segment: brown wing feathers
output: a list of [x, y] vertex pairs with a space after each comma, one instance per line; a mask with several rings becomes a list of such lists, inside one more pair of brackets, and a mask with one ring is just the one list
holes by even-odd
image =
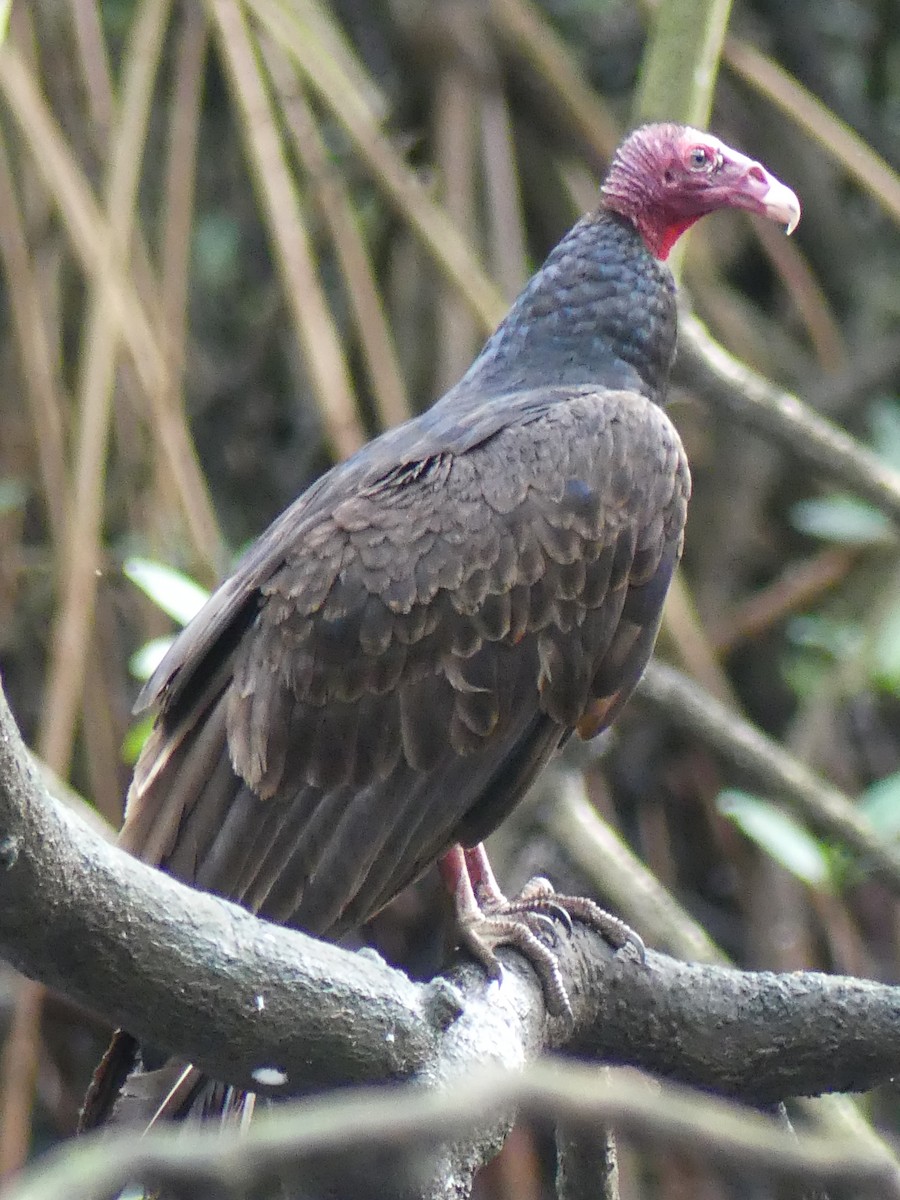
[[597, 702], [609, 709], [607, 679], [632, 686], [650, 650], [666, 585], [679, 550], [688, 481], [677, 437], [660, 410], [633, 394], [589, 392], [548, 408], [539, 425], [512, 425], [464, 454], [437, 454], [416, 469], [408, 465], [303, 521], [303, 538], [270, 548], [271, 570], [257, 580], [252, 620], [235, 640], [224, 623], [225, 655], [216, 661], [216, 640], [193, 635], [210, 661], [177, 666], [195, 677], [193, 707], [166, 703], [132, 790], [123, 838], [132, 850], [198, 885], [233, 897], [269, 917], [325, 934], [368, 917], [454, 840], [479, 840], [502, 819], [569, 729]]

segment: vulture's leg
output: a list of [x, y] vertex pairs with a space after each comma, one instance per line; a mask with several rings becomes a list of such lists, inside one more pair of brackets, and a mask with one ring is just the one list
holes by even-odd
[[479, 844], [470, 850], [455, 845], [438, 861], [441, 877], [453, 897], [463, 945], [477, 958], [492, 979], [502, 979], [502, 967], [495, 952], [498, 947], [508, 945], [518, 949], [529, 960], [539, 976], [551, 1015], [571, 1017], [571, 1009], [555, 954], [546, 941], [556, 945], [559, 936], [553, 921], [558, 921], [571, 933], [573, 918], [579, 919], [598, 931], [615, 950], [631, 944], [643, 962], [645, 949], [642, 939], [623, 922], [587, 898], [558, 895], [547, 879], [533, 878], [514, 899], [508, 900], [500, 889], [483, 846]]

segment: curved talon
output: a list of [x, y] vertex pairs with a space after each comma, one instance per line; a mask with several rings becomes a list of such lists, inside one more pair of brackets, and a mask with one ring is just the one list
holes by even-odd
[[547, 897], [524, 901], [518, 898], [506, 908], [505, 912], [539, 915], [546, 919], [563, 925], [566, 934], [570, 935], [573, 929], [572, 918], [567, 910], [553, 898]]
[[505, 912], [504, 916], [518, 917], [521, 921], [533, 934], [538, 935], [541, 931], [549, 940], [552, 946], [559, 945], [559, 934], [553, 920], [543, 912], [536, 912], [526, 909], [522, 910], [512, 907]]
[[490, 981], [502, 986], [504, 975], [503, 967], [491, 944], [472, 927], [462, 927], [461, 943], [465, 946], [484, 969]]
[[593, 901], [585, 897], [557, 896], [556, 901], [565, 908], [570, 917], [580, 920], [596, 931], [617, 951], [630, 944], [642, 964], [646, 961], [646, 946], [641, 936], [625, 922], [602, 908]]
[[545, 877], [537, 876], [529, 880], [514, 900], [508, 904], [507, 911], [526, 912], [539, 912], [564, 925], [566, 934], [571, 935], [573, 927], [571, 915], [563, 904], [559, 902], [555, 888]]
[[566, 935], [569, 936], [573, 933], [573, 924], [571, 916], [565, 908], [553, 901], [548, 901], [547, 915], [551, 917], [556, 921], [563, 925]]
[[629, 927], [627, 930], [625, 945], [630, 945], [634, 950], [642, 966], [646, 964], [646, 944], [638, 933]]
[[511, 915], [520, 915], [524, 918], [539, 917], [544, 921], [549, 922], [553, 928], [554, 942], [558, 941], [558, 933], [556, 929], [556, 924], [562, 925], [566, 935], [571, 934], [572, 928], [572, 923], [568, 913], [558, 905], [549, 902], [537, 904], [533, 901], [526, 904], [512, 902], [502, 912]]

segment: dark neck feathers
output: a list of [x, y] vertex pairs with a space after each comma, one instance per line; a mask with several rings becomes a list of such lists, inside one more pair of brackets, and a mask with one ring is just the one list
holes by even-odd
[[555, 248], [486, 345], [453, 393], [477, 388], [481, 395], [563, 384], [597, 384], [640, 391], [654, 401], [663, 403], [674, 354], [676, 331], [675, 287], [670, 271], [650, 253], [631, 222], [603, 209], [582, 219]]

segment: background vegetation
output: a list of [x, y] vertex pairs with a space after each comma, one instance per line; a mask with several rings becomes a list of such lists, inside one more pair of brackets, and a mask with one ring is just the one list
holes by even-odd
[[[117, 826], [136, 740], [130, 733], [138, 648], [168, 632], [185, 607], [169, 579], [134, 559], [170, 564], [208, 588], [254, 535], [330, 462], [429, 403], [460, 376], [518, 288], [576, 216], [595, 202], [597, 177], [635, 115], [703, 118], [722, 52], [709, 127], [765, 163], [801, 195], [805, 215], [795, 239], [737, 214], [719, 214], [691, 235], [683, 289], [712, 334], [736, 356], [845, 428], [882, 459], [889, 487], [900, 464], [900, 28], [892, 0], [737, 0], [723, 45], [729, 5], [669, 2], [659, 16], [635, 0], [122, 0], [13, 0], [0, 70], [0, 670], [23, 731], [41, 759]], [[683, 577], [670, 605], [660, 650], [736, 716], [746, 716], [846, 794], [883, 840], [900, 830], [900, 557], [894, 524], [900, 508], [810, 464], [783, 436], [751, 430], [711, 401], [701, 355], [685, 353], [670, 408], [687, 444], [696, 479]], [[536, 868], [599, 895], [614, 869], [591, 821], [599, 812], [718, 944], [742, 964], [783, 970], [813, 967], [895, 981], [900, 954], [894, 896], [826, 824], [785, 813], [781, 794], [647, 695], [633, 704], [612, 737], [577, 760], [579, 794], [561, 809], [536, 798], [497, 846], [512, 884]], [[7, 972], [0, 997], [7, 1033], [0, 1069], [0, 1172], [14, 1171], [34, 1146], [70, 1134], [91, 1062], [105, 1037], [94, 1021]], [[418, 973], [432, 971], [446, 948], [428, 879], [379, 919], [371, 935], [388, 956]], [[481, 1179], [482, 1197], [545, 1195], [548, 1147], [524, 1128]], [[623, 1154], [623, 1196], [723, 1195], [695, 1163]], [[877, 1123], [897, 1131], [892, 1095], [868, 1101]], [[677, 81], [700, 60], [708, 84], [680, 94]], [[617, 904], [642, 928], [626, 869]]]

